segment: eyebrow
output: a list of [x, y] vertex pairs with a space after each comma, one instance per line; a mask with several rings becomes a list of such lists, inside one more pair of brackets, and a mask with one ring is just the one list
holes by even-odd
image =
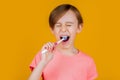
[[[68, 25], [68, 23], [73, 24], [75, 23], [71, 22], [66, 22]], [[55, 23], [58, 24], [62, 24], [59, 22]]]
[[67, 23], [74, 24], [73, 22], [65, 22]]

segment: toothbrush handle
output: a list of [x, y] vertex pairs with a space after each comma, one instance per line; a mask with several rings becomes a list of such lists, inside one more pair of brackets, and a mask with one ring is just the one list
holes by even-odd
[[47, 52], [49, 50], [46, 49], [41, 52], [43, 54]]
[[[64, 40], [62, 39], [58, 41], [55, 43], [55, 46], [59, 44]], [[47, 52], [49, 50], [46, 49], [41, 52], [43, 54]]]

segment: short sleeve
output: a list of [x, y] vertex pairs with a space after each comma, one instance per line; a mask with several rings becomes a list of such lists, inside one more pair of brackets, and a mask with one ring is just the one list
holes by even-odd
[[97, 69], [96, 71], [96, 66], [92, 58], [90, 61], [88, 72], [88, 80], [95, 80], [98, 76]]
[[41, 59], [41, 52], [39, 51], [32, 61], [29, 67], [30, 67], [30, 70], [33, 71], [33, 70], [37, 65], [39, 63]]

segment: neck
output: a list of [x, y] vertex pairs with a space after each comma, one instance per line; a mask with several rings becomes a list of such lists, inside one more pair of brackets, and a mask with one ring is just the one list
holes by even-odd
[[78, 53], [78, 50], [73, 46], [72, 46], [68, 48], [63, 48], [59, 46], [55, 48], [57, 49], [55, 50], [57, 50], [63, 54], [68, 55], [74, 55]]

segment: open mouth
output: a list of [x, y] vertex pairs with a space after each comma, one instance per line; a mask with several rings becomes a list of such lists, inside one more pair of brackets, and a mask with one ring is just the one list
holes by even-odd
[[68, 41], [70, 37], [68, 36], [61, 36], [60, 39], [64, 39], [63, 42], [67, 42]]

